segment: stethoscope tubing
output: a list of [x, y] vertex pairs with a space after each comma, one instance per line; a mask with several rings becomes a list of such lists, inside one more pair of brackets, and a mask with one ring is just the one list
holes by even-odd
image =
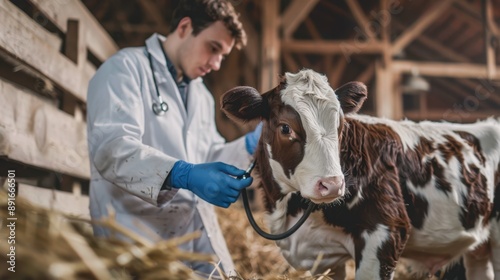
[[167, 112], [169, 108], [167, 103], [162, 99], [158, 86], [155, 73], [151, 54], [148, 49], [147, 45], [145, 46], [151, 71], [155, 89], [156, 95], [159, 103], [153, 101], [152, 110], [155, 115], [159, 116], [163, 115]]

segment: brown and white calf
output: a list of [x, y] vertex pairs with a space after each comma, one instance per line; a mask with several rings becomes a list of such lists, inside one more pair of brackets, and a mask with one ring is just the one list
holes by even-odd
[[428, 122], [395, 121], [356, 114], [366, 98], [366, 88], [362, 83], [351, 82], [334, 91], [328, 83], [326, 77], [311, 70], [303, 70], [295, 74], [287, 73], [279, 86], [263, 94], [250, 87], [237, 87], [227, 92], [222, 98], [222, 108], [229, 117], [237, 121], [263, 120], [262, 135], [255, 155], [265, 197], [266, 208], [269, 213], [268, 225], [272, 233], [281, 233], [294, 224], [306, 207], [306, 198], [317, 204], [317, 208], [302, 227], [290, 237], [277, 242], [289, 264], [300, 269], [311, 269], [319, 254], [324, 254], [317, 272], [322, 272], [329, 268], [335, 272], [334, 279], [344, 279], [344, 263], [352, 257], [356, 261], [356, 279], [392, 279], [397, 261], [402, 257], [413, 260], [426, 273], [433, 273], [464, 256], [468, 279], [500, 279], [500, 124], [498, 120], [491, 119], [471, 124], [459, 124]]

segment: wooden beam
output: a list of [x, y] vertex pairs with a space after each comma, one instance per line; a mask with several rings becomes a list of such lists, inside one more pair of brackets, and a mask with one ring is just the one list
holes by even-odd
[[243, 47], [243, 51], [252, 69], [257, 67], [258, 63], [258, 59], [259, 53], [258, 54], [259, 46], [259, 35], [253, 26], [252, 21], [247, 18], [246, 14], [243, 10], [240, 14], [239, 18], [243, 25], [243, 27], [247, 35], [247, 46]]
[[306, 1], [300, 0], [294, 0], [286, 9], [283, 13], [281, 20], [281, 26], [283, 29], [283, 38], [290, 38], [293, 33], [298, 27], [303, 20], [308, 16], [311, 11], [316, 5], [319, 0], [310, 0]]
[[[224, 64], [219, 71], [212, 73], [213, 81], [217, 81], [211, 85], [211, 91], [215, 100], [219, 100], [223, 93], [234, 87], [239, 85], [240, 78], [244, 70], [250, 67], [241, 67], [241, 64], [243, 53], [239, 52], [231, 52], [231, 53], [224, 62]], [[249, 125], [237, 125], [221, 112], [220, 107], [217, 105], [216, 112], [216, 119], [217, 127], [221, 134], [227, 141], [231, 141], [239, 137], [249, 131]], [[257, 85], [245, 84], [254, 87]]]
[[423, 115], [417, 111], [405, 111], [404, 116], [410, 119], [415, 121], [430, 120], [443, 120], [452, 122], [465, 123], [470, 123], [475, 122], [478, 120], [485, 119], [492, 116], [499, 116], [498, 111], [495, 110], [491, 111], [486, 111], [466, 112], [458, 110], [450, 109], [445, 110], [429, 110]]
[[[440, 90], [440, 94], [444, 94], [445, 95], [450, 96], [455, 99], [459, 98], [463, 100], [467, 98], [470, 98], [474, 96], [474, 87], [468, 87], [463, 85], [460, 81], [461, 80], [455, 80], [454, 82], [450, 82], [443, 79], [433, 79], [431, 84], [435, 84], [444, 88], [447, 90], [441, 91]], [[452, 108], [454, 104], [450, 104], [449, 108]], [[433, 92], [435, 92], [434, 89]]]
[[[478, 10], [476, 6], [471, 4], [466, 1], [457, 1], [456, 6], [460, 9], [461, 19], [465, 19], [473, 24], [480, 24], [481, 20], [483, 17], [480, 10]], [[493, 10], [495, 9], [491, 8], [491, 12], [488, 12], [485, 17], [494, 36], [500, 36], [500, 29], [496, 23], [494, 19]], [[487, 5], [491, 6], [491, 2]]]
[[66, 174], [88, 180], [90, 176], [90, 168], [87, 147], [86, 126], [84, 122], [78, 121], [32, 94], [0, 79], [0, 104], [4, 105], [0, 113], [0, 155], [25, 164]]
[[79, 63], [83, 64], [86, 59], [87, 54], [86, 49], [85, 38], [83, 35], [84, 31], [83, 30], [83, 25], [80, 24], [78, 20], [73, 19], [69, 19], [67, 25], [67, 29], [64, 52], [67, 57], [76, 64], [79, 65]]
[[347, 58], [349, 58], [349, 63], [351, 55], [362, 54], [377, 54], [382, 53], [384, 46], [381, 42], [361, 42], [354, 40], [323, 40], [319, 41], [305, 40], [283, 40], [281, 46], [282, 50], [291, 52], [300, 53], [325, 54], [343, 54]]
[[345, 9], [336, 5], [341, 1], [321, 0], [320, 3], [320, 4], [330, 11], [330, 13], [336, 15], [344, 17], [344, 18], [349, 20], [352, 21], [352, 16], [350, 12], [349, 12]]
[[[84, 33], [84, 28], [83, 24], [80, 24], [79, 20], [69, 19], [68, 24], [65, 43], [65, 47], [64, 51], [66, 56], [77, 65], [77, 68], [82, 71], [87, 61], [87, 51]], [[62, 110], [71, 115], [74, 116], [79, 114], [80, 109], [78, 106], [78, 100], [73, 96], [65, 93], [62, 97], [62, 102], [61, 106]]]
[[474, 95], [478, 100], [482, 101], [484, 100], [485, 102], [492, 101], [496, 103], [498, 105], [500, 105], [500, 95], [496, 89], [491, 85], [487, 84], [491, 82], [490, 81], [484, 80], [482, 80], [478, 82], [474, 82], [470, 80], [460, 79], [459, 78], [458, 83], [468, 87], [472, 89], [474, 93]]
[[484, 36], [485, 45], [484, 43], [486, 58], [486, 63], [487, 67], [488, 77], [490, 80], [496, 73], [496, 61], [495, 50], [493, 46], [492, 47], [492, 42], [495, 37], [499, 35], [498, 32], [499, 32], [494, 20], [493, 16], [491, 0], [482, 1], [483, 5], [484, 15], [483, 25], [484, 31]]
[[58, 1], [36, 0], [29, 0], [29, 2], [33, 4], [63, 32], [67, 33], [67, 21], [71, 18], [77, 18], [87, 28], [86, 37], [87, 47], [100, 61], [104, 61], [118, 50], [118, 48], [111, 37], [101, 25], [88, 10], [81, 1]]
[[[436, 79], [433, 82], [437, 83], [450, 88], [453, 95], [459, 94], [463, 98], [470, 97], [472, 93], [479, 94], [479, 98], [482, 98], [478, 92], [483, 88], [482, 83], [488, 83], [486, 80], [480, 81], [481, 83], [473, 82], [469, 80], [462, 79], [458, 79], [452, 83], [443, 81], [444, 80]], [[451, 60], [454, 60], [459, 62], [463, 62], [465, 66], [459, 66], [462, 67], [467, 67], [468, 63], [470, 60], [466, 57], [443, 45], [429, 38], [424, 35], [420, 35], [417, 39], [419, 42], [432, 49], [441, 55]], [[494, 89], [490, 88], [487, 94], [487, 99], [494, 102], [494, 104], [500, 104], [500, 95], [496, 94], [495, 93]], [[466, 93], [462, 90], [463, 86], [467, 87], [471, 89], [471, 93]], [[394, 21], [395, 26], [398, 28], [402, 28], [402, 25]], [[483, 66], [478, 65], [474, 65], [478, 68]], [[424, 56], [423, 58], [428, 60], [429, 58]], [[456, 85], [462, 85], [460, 86], [454, 86]], [[450, 64], [453, 65], [458, 65], [456, 64]], [[451, 67], [456, 67], [454, 66], [448, 66]]]
[[428, 9], [418, 21], [414, 23], [402, 34], [396, 39], [392, 47], [392, 53], [396, 54], [400, 52], [418, 36], [436, 19], [447, 9], [448, 9], [455, 0], [443, 0], [438, 2]]
[[262, 30], [261, 55], [261, 63], [262, 67], [260, 79], [260, 92], [264, 92], [274, 87], [278, 84], [278, 76], [281, 72], [280, 67], [280, 51], [279, 28], [279, 8], [280, 0], [261, 0], [263, 15]]
[[3, 23], [0, 28], [0, 49], [14, 57], [27, 66], [33, 71], [37, 72], [51, 80], [60, 88], [82, 101], [86, 100], [88, 82], [90, 78], [85, 72], [80, 71], [79, 67], [44, 40], [45, 36], [39, 34], [49, 33], [45, 29], [41, 27], [33, 20], [8, 1], [0, 1], [0, 17]]
[[322, 38], [321, 34], [320, 33], [316, 27], [314, 23], [310, 18], [306, 18], [304, 21], [305, 24], [309, 34], [311, 35], [312, 39], [317, 40], [321, 40]]
[[48, 98], [50, 103], [56, 106], [59, 101], [58, 98], [61, 92], [57, 90], [49, 80], [40, 76], [34, 75], [36, 76], [30, 75], [33, 73], [28, 73], [25, 71], [13, 71], [15, 70], [14, 66], [9, 64], [3, 61], [0, 64], [0, 77], [4, 78], [10, 82], [14, 83], [35, 93]]
[[[381, 35], [381, 39], [382, 43], [384, 46], [382, 56], [383, 54], [383, 59], [384, 67], [390, 69], [392, 61], [391, 43], [390, 39], [391, 35], [391, 28], [390, 24], [391, 22], [390, 20], [385, 24], [381, 24], [381, 31], [380, 29]], [[382, 11], [386, 11], [389, 9], [389, 5], [388, 0], [381, 0], [380, 3], [381, 9]]]
[[[445, 58], [458, 62], [470, 62], [470, 60], [465, 56], [453, 50], [430, 38], [425, 35], [421, 34], [415, 39], [419, 42], [437, 53]], [[393, 19], [393, 24], [396, 28], [400, 30], [404, 30], [404, 26], [400, 23], [394, 20]]]
[[79, 218], [90, 219], [89, 207], [89, 200], [88, 196], [77, 195], [67, 192], [42, 188], [25, 184], [19, 184], [18, 189], [18, 196], [23, 199], [24, 199], [37, 206], [56, 211]]
[[398, 120], [403, 118], [403, 110], [404, 112], [403, 103], [403, 88], [402, 84], [403, 76], [401, 73], [392, 73], [392, 86], [393, 97], [394, 103], [393, 118]]
[[345, 0], [358, 25], [361, 29], [364, 34], [365, 35], [366, 35], [369, 40], [375, 39], [376, 38], [376, 34], [370, 29], [370, 23], [364, 12], [360, 6], [357, 0]]
[[[486, 68], [484, 65], [468, 63], [450, 63], [432, 62], [404, 61], [400, 60], [395, 62], [394, 60], [392, 69], [396, 72], [411, 73], [415, 70], [421, 75], [426, 76], [461, 78], [489, 79], [489, 76]], [[500, 80], [500, 73], [497, 73], [491, 78], [495, 80]]]

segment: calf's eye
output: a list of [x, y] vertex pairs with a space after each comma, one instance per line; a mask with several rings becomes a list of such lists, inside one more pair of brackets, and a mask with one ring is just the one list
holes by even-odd
[[285, 124], [283, 124], [280, 129], [282, 134], [291, 134], [292, 131], [289, 125]]

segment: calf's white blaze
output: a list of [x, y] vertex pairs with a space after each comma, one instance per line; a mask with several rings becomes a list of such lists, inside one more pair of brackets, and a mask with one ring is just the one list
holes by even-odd
[[[340, 117], [341, 111], [340, 104], [333, 90], [329, 85], [325, 76], [321, 76], [315, 75], [313, 71], [309, 70], [294, 74], [286, 73], [286, 81], [288, 85], [281, 93], [281, 98], [285, 105], [289, 105], [297, 111], [301, 119], [307, 137], [304, 149], [304, 156], [289, 179], [283, 174], [275, 174], [275, 177], [285, 181], [283, 185], [294, 186], [296, 190], [300, 190], [302, 195], [307, 198], [321, 198], [314, 192], [314, 188], [319, 179], [326, 177], [337, 176], [343, 177], [343, 173], [340, 165], [338, 129], [340, 122]], [[273, 172], [281, 172], [285, 171], [273, 167]]]

